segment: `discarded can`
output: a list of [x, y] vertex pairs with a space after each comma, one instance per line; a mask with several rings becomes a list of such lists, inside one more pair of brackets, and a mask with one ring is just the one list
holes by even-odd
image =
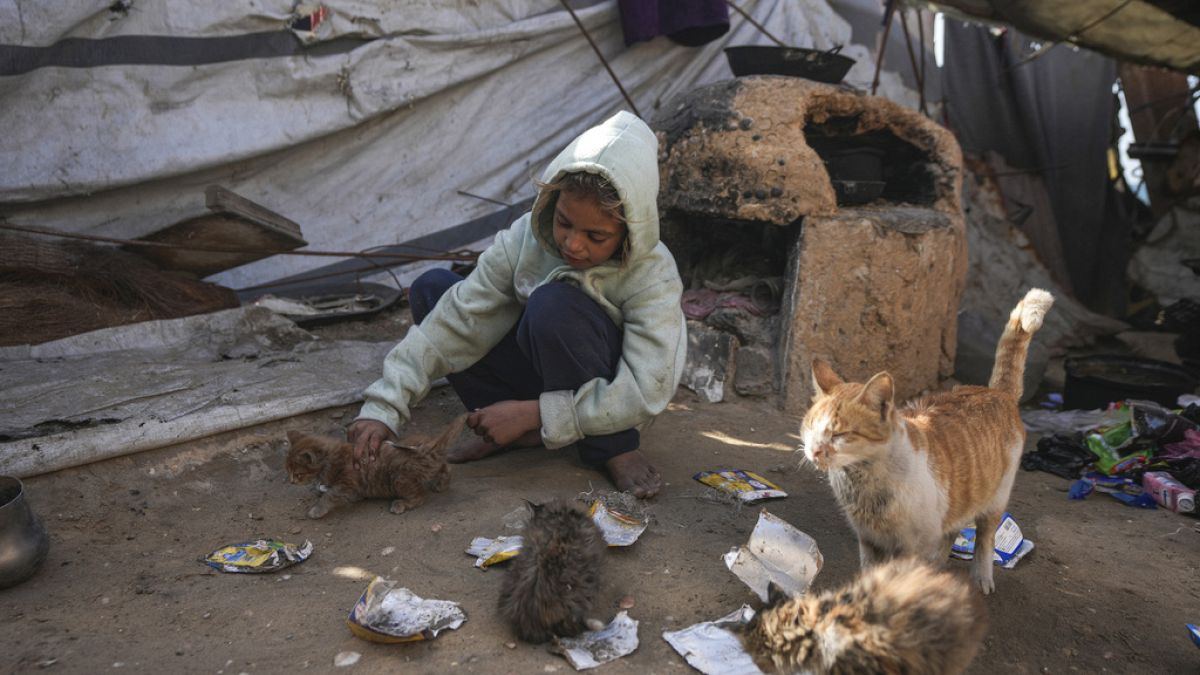
[[696, 474], [694, 479], [717, 490], [734, 495], [743, 502], [751, 503], [767, 499], [787, 497], [787, 493], [776, 485], [754, 472], [745, 470], [724, 470], [720, 471], [702, 471]]
[[354, 636], [373, 642], [395, 643], [434, 639], [440, 631], [458, 629], [466, 620], [466, 614], [457, 603], [451, 601], [421, 598], [408, 589], [395, 587], [397, 582], [377, 576], [362, 594], [350, 612], [347, 623]]
[[761, 671], [747, 652], [737, 634], [754, 617], [755, 611], [746, 604], [741, 608], [717, 620], [699, 623], [677, 631], [663, 631], [662, 636], [692, 667], [705, 675], [760, 675]]
[[300, 546], [272, 539], [260, 539], [253, 541], [229, 545], [216, 550], [200, 561], [207, 565], [227, 573], [271, 573], [306, 560], [313, 552], [313, 544], [307, 540]]
[[593, 668], [631, 653], [637, 649], [639, 642], [637, 633], [638, 621], [629, 617], [627, 611], [620, 611], [608, 625], [598, 631], [587, 631], [576, 637], [571, 638], [555, 637], [552, 651], [563, 655], [576, 670], [583, 670]]
[[1143, 476], [1143, 486], [1146, 492], [1150, 494], [1159, 505], [1166, 509], [1179, 513], [1195, 513], [1195, 499], [1196, 491], [1189, 488], [1178, 481], [1169, 473], [1161, 471], [1148, 471]]

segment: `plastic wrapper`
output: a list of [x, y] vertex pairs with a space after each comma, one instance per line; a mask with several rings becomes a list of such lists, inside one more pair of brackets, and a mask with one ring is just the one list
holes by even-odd
[[637, 649], [639, 642], [637, 634], [638, 622], [628, 616], [627, 612], [621, 610], [606, 627], [597, 631], [587, 631], [576, 637], [568, 638], [555, 637], [553, 651], [564, 656], [577, 671], [593, 668], [631, 653]]
[[518, 555], [524, 539], [518, 535], [514, 536], [500, 536], [494, 539], [483, 537], [475, 537], [466, 551], [468, 555], [476, 556], [475, 567], [483, 569], [497, 563], [505, 561]]
[[1126, 422], [1114, 426], [1100, 429], [1085, 436], [1085, 445], [1096, 456], [1095, 463], [1097, 469], [1110, 476], [1125, 473], [1143, 466], [1149, 462], [1157, 447], [1152, 439], [1135, 440], [1132, 423]]
[[1174, 443], [1183, 440], [1187, 431], [1197, 429], [1196, 423], [1152, 401], [1130, 400], [1129, 405], [1133, 432], [1137, 437], [1153, 440], [1160, 444]]
[[823, 558], [813, 538], [763, 509], [746, 545], [735, 547], [722, 557], [726, 566], [765, 602], [768, 596], [768, 584], [772, 582], [791, 595], [800, 595], [806, 592], [823, 565]]
[[1070, 486], [1068, 493], [1068, 498], [1077, 500], [1084, 499], [1095, 491], [1104, 493], [1117, 500], [1129, 506], [1152, 509], [1157, 508], [1153, 496], [1146, 492], [1141, 483], [1132, 479], [1118, 476], [1109, 476], [1096, 472], [1089, 472]]
[[362, 594], [352, 609], [347, 620], [349, 628], [355, 636], [372, 642], [395, 643], [434, 639], [441, 631], [457, 629], [466, 621], [466, 614], [457, 603], [445, 600], [423, 599], [406, 588], [396, 588], [396, 582], [377, 576]]
[[[1010, 570], [1030, 551], [1034, 548], [1033, 542], [1024, 538], [1020, 528], [1010, 514], [1005, 512], [997, 529], [994, 540], [993, 562]], [[976, 539], [976, 528], [968, 527], [961, 530], [951, 548], [951, 556], [969, 561], [974, 558]]]
[[745, 470], [723, 470], [719, 471], [702, 471], [696, 474], [693, 479], [718, 490], [735, 496], [745, 503], [752, 503], [767, 499], [787, 497], [787, 493], [776, 485], [754, 472]]
[[1079, 477], [1084, 469], [1095, 460], [1095, 456], [1083, 443], [1081, 435], [1057, 435], [1045, 436], [1037, 441], [1036, 449], [1023, 455], [1021, 459], [1021, 467], [1026, 470], [1041, 470], [1070, 480]]
[[1189, 635], [1190, 638], [1197, 647], [1200, 647], [1200, 629], [1194, 624], [1186, 624]]
[[662, 636], [693, 668], [706, 675], [761, 675], [762, 671], [758, 668], [744, 648], [735, 632], [750, 622], [756, 612], [745, 604], [741, 608], [717, 620], [699, 623], [677, 631], [664, 631]]
[[271, 573], [306, 560], [313, 551], [313, 544], [307, 540], [300, 546], [273, 539], [259, 539], [252, 541], [228, 545], [214, 551], [200, 561], [211, 567], [229, 573]]

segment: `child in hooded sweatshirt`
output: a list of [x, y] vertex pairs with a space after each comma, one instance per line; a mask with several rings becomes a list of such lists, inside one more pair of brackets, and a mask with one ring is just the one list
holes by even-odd
[[381, 441], [392, 439], [413, 405], [428, 393], [431, 381], [445, 375], [470, 413], [467, 422], [480, 438], [449, 450], [450, 462], [472, 461], [506, 448], [541, 444], [554, 449], [575, 443], [585, 464], [606, 469], [617, 488], [645, 498], [656, 494], [662, 479], [640, 450], [639, 428], [666, 408], [679, 383], [686, 353], [686, 326], [680, 304], [682, 285], [673, 257], [659, 240], [657, 140], [647, 125], [631, 113], [622, 112], [583, 133], [554, 159], [543, 175], [532, 210], [497, 235], [466, 279], [442, 268], [425, 273], [412, 284], [409, 295], [415, 324], [385, 359], [382, 378], [366, 389], [364, 407], [348, 431], [357, 462], [374, 461]]

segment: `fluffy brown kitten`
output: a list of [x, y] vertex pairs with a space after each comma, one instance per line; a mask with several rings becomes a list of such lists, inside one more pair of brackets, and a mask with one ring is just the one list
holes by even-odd
[[813, 361], [813, 375], [817, 392], [800, 428], [805, 455], [816, 467], [827, 472], [835, 495], [858, 537], [861, 563], [864, 567], [899, 555], [917, 555], [937, 564], [946, 560], [955, 533], [973, 521], [978, 529], [972, 575], [985, 594], [994, 590], [992, 554], [995, 530], [1008, 502], [1026, 437], [1018, 408], [1026, 356], [1032, 335], [1040, 326], [1054, 299], [1048, 292], [1036, 289], [1029, 291], [1012, 312], [998, 346], [989, 386], [963, 386], [921, 398], [896, 410], [892, 377], [881, 371], [864, 384], [844, 382], [825, 361]]
[[465, 423], [466, 415], [460, 415], [439, 435], [431, 439], [410, 438], [406, 444], [382, 443], [375, 462], [363, 462], [359, 471], [353, 468], [353, 444], [334, 438], [288, 431], [289, 449], [285, 464], [292, 484], [306, 483], [316, 478], [322, 492], [316, 502], [308, 511], [308, 516], [314, 519], [321, 518], [336, 506], [369, 498], [393, 498], [389, 509], [393, 513], [400, 514], [423, 503], [429, 492], [442, 492], [449, 484], [450, 476], [445, 454], [446, 446], [459, 435]]
[[986, 630], [986, 612], [980, 595], [960, 576], [936, 569], [912, 558], [896, 560], [871, 568], [845, 587], [813, 596], [790, 598], [771, 583], [768, 603], [743, 630], [742, 640], [757, 665], [766, 673], [797, 672], [836, 675], [894, 673], [939, 675], [961, 673], [974, 658]]
[[521, 639], [533, 643], [545, 642], [555, 636], [573, 636], [582, 632], [600, 587], [602, 567], [606, 546], [599, 528], [581, 508], [562, 500], [555, 500], [543, 505], [529, 504], [531, 514], [523, 533], [523, 544], [520, 554], [513, 559], [502, 584], [498, 606], [501, 615], [510, 622]]

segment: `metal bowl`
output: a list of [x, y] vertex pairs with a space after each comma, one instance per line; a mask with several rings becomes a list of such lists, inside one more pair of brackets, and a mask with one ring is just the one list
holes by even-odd
[[751, 45], [726, 47], [724, 51], [729, 65], [735, 76], [767, 74], [801, 77], [830, 84], [839, 84], [854, 63], [854, 59], [838, 54], [839, 46], [827, 51], [788, 47]]
[[27, 503], [22, 482], [14, 477], [0, 476], [0, 588], [15, 586], [33, 575], [46, 557], [49, 546], [49, 539], [45, 530]]

